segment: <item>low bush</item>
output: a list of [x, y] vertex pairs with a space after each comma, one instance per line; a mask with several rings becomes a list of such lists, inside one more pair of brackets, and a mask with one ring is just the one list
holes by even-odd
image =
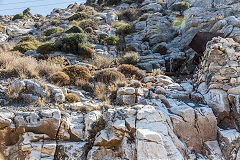
[[191, 7], [191, 4], [190, 3], [186, 1], [183, 1], [181, 2], [174, 3], [171, 7], [171, 10], [175, 11], [179, 11], [180, 13], [184, 13], [183, 12]]
[[95, 51], [91, 48], [88, 46], [84, 44], [85, 45], [79, 45], [79, 49], [77, 50], [79, 50], [78, 54], [83, 58], [93, 58], [95, 53]]
[[134, 21], [138, 19], [141, 14], [141, 11], [139, 9], [133, 8], [128, 8], [126, 9], [125, 9], [118, 14], [119, 20], [121, 20]]
[[37, 48], [37, 52], [43, 54], [48, 54], [55, 50], [55, 46], [54, 43], [50, 42], [47, 42], [41, 45]]
[[86, 28], [91, 27], [93, 29], [98, 29], [98, 25], [99, 21], [97, 20], [87, 19], [85, 19], [79, 22], [79, 27], [80, 27], [85, 30]]
[[103, 69], [99, 71], [97, 71], [94, 75], [94, 81], [99, 82], [101, 82], [105, 84], [113, 84], [117, 81], [121, 81], [125, 79], [125, 76], [120, 72], [114, 69], [110, 68], [105, 68], [107, 69]]
[[148, 19], [148, 15], [145, 14], [141, 16], [141, 18], [140, 16], [138, 20], [141, 21], [146, 21]]
[[92, 27], [87, 27], [86, 29], [85, 27], [85, 32], [92, 34], [93, 32], [93, 31]]
[[118, 36], [114, 35], [110, 36], [106, 36], [108, 37], [104, 38], [104, 40], [103, 40], [105, 44], [110, 45], [117, 45], [119, 43], [120, 39]]
[[55, 26], [59, 26], [57, 25], [61, 24], [60, 20], [53, 20], [53, 22], [52, 20], [50, 24]]
[[90, 72], [88, 68], [86, 66], [78, 65], [72, 65], [70, 66], [65, 66], [67, 67], [63, 68], [63, 72], [65, 72], [70, 78], [71, 83], [75, 83], [77, 79], [78, 80], [83, 80], [87, 82], [91, 80], [92, 77]]
[[12, 22], [13, 21], [17, 19], [27, 19], [27, 17], [22, 14], [17, 14], [12, 18]]
[[116, 32], [117, 34], [122, 35], [126, 35], [134, 32], [134, 29], [132, 25], [127, 23], [119, 23], [115, 26], [117, 27]]
[[71, 21], [75, 20], [80, 21], [84, 19], [87, 19], [89, 17], [87, 13], [83, 12], [78, 12], [80, 13], [77, 13], [68, 18], [69, 21]]
[[93, 86], [88, 82], [87, 82], [84, 80], [78, 79], [77, 81], [76, 79], [75, 85], [79, 87], [81, 89], [85, 91], [93, 93], [91, 92], [95, 91], [93, 90]]
[[114, 61], [114, 58], [108, 56], [100, 55], [96, 55], [93, 61], [93, 65], [96, 66], [96, 67], [101, 69], [106, 68], [110, 68]]
[[37, 41], [35, 37], [31, 35], [25, 35], [27, 36], [23, 36], [20, 40], [19, 43], [24, 42], [33, 42]]
[[43, 24], [40, 22], [36, 22], [34, 25], [35, 28], [40, 29]]
[[118, 71], [124, 74], [126, 77], [131, 78], [135, 78], [139, 80], [143, 79], [145, 76], [146, 75], [145, 72], [134, 66], [130, 64], [123, 64], [118, 67]]
[[78, 26], [74, 26], [72, 27], [65, 32], [66, 33], [84, 33], [83, 29]]
[[0, 55], [0, 66], [5, 72], [10, 73], [12, 77], [14, 74], [14, 73], [18, 75], [16, 76], [32, 76], [34, 73], [34, 76], [39, 75], [47, 76], [51, 75], [56, 72], [61, 71], [62, 67], [59, 65], [46, 61], [38, 61], [34, 58], [29, 56], [25, 57], [21, 57], [20, 55], [16, 54], [13, 52], [2, 52]]
[[75, 103], [80, 101], [80, 99], [78, 95], [74, 93], [69, 93], [65, 95], [66, 100], [71, 103]]
[[13, 50], [18, 51], [22, 53], [23, 53], [29, 50], [36, 50], [38, 48], [39, 44], [39, 42], [30, 42], [26, 41], [28, 42], [22, 42], [17, 44], [13, 49]]
[[51, 74], [50, 81], [53, 82], [54, 84], [61, 85], [66, 85], [70, 83], [70, 78], [66, 73], [62, 72], [58, 72], [54, 73], [52, 76]]
[[142, 83], [140, 81], [136, 80], [131, 80], [129, 86], [129, 87], [138, 88], [142, 87]]
[[129, 51], [131, 52], [126, 52], [119, 60], [120, 63], [123, 64], [130, 64], [134, 65], [138, 63], [140, 60], [140, 56], [137, 52]]
[[57, 49], [64, 52], [70, 53], [79, 54], [79, 46], [80, 44], [84, 44], [88, 41], [87, 40], [86, 34], [82, 33], [69, 33], [71, 34], [66, 34], [61, 37], [55, 44], [56, 49]]
[[63, 28], [57, 27], [50, 27], [46, 29], [43, 34], [45, 36], [49, 36], [55, 33], [59, 32], [63, 32], [65, 30]]

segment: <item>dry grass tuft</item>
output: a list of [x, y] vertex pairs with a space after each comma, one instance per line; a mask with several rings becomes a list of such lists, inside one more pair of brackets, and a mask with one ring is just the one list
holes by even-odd
[[65, 95], [66, 100], [71, 103], [75, 103], [80, 101], [80, 99], [78, 95], [73, 93], [69, 93]]
[[97, 67], [98, 68], [102, 69], [111, 67], [111, 66], [114, 62], [114, 58], [102, 55], [96, 55], [95, 59], [94, 57], [93, 65]]
[[132, 65], [128, 64], [123, 64], [118, 67], [118, 71], [122, 73], [127, 77], [130, 78], [134, 77], [135, 80], [135, 78], [139, 80], [140, 80], [144, 78], [146, 74], [143, 70], [141, 70], [138, 68]]
[[50, 81], [51, 81], [56, 84], [59, 85], [66, 85], [70, 83], [70, 78], [66, 73], [62, 72], [58, 72], [54, 73], [52, 76], [51, 74]]
[[46, 75], [48, 76], [54, 73], [55, 72], [59, 71], [62, 69], [61, 66], [47, 61], [38, 61], [34, 58], [29, 56], [25, 57], [21, 57], [21, 56], [16, 54], [12, 52], [2, 52], [4, 53], [0, 53], [0, 65], [3, 72], [8, 73], [15, 74], [22, 77], [29, 76], [33, 76], [35, 77], [39, 75], [40, 74], [44, 76]]
[[63, 69], [63, 73], [64, 71], [70, 78], [71, 83], [75, 83], [77, 79], [78, 80], [83, 80], [87, 82], [89, 82], [90, 81], [92, 77], [90, 72], [88, 68], [86, 66], [78, 65], [70, 65], [72, 66], [67, 66]]
[[96, 72], [94, 76], [94, 80], [97, 82], [101, 82], [105, 84], [112, 84], [118, 81], [122, 81], [125, 80], [125, 76], [120, 72], [114, 69], [110, 68], [106, 68]]

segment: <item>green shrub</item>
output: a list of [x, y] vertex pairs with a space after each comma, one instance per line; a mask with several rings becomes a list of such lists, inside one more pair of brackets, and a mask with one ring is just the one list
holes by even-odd
[[79, 25], [80, 27], [85, 30], [86, 28], [91, 27], [93, 29], [98, 29], [98, 25], [99, 21], [98, 20], [86, 19], [85, 19], [81, 21], [80, 20]]
[[75, 83], [77, 79], [78, 80], [83, 80], [87, 82], [91, 80], [92, 77], [90, 72], [88, 68], [86, 66], [78, 65], [72, 65], [70, 66], [65, 66], [67, 67], [63, 68], [63, 72], [65, 72], [70, 78], [71, 83]]
[[17, 51], [21, 51], [19, 52], [23, 53], [29, 50], [36, 50], [40, 44], [40, 42], [36, 40], [34, 41], [26, 41], [18, 43], [13, 49], [13, 50]]
[[93, 58], [95, 53], [93, 49], [86, 45], [81, 45], [80, 43], [78, 51], [79, 50], [78, 54], [82, 57], [85, 58]]
[[121, 60], [119, 60], [121, 64], [130, 64], [134, 65], [138, 63], [140, 59], [140, 55], [136, 52], [130, 51], [131, 52], [127, 52], [119, 59]]
[[51, 20], [51, 25], [57, 26], [62, 23], [58, 20], [53, 20], [52, 22]]
[[108, 45], [117, 45], [119, 43], [120, 39], [118, 36], [114, 35], [110, 36], [109, 36], [104, 39], [104, 43], [106, 43]]
[[84, 33], [83, 29], [78, 26], [74, 26], [72, 27], [65, 32], [66, 33]]
[[23, 15], [30, 16], [31, 15], [30, 10], [30, 8], [28, 8], [23, 11]]
[[66, 85], [70, 83], [70, 78], [66, 73], [62, 72], [58, 72], [54, 73], [52, 76], [51, 74], [50, 81], [53, 82], [54, 84], [61, 85]]
[[25, 35], [27, 36], [23, 36], [20, 40], [19, 42], [21, 43], [22, 42], [32, 42], [37, 41], [35, 37], [31, 35]]
[[127, 23], [121, 23], [117, 24], [117, 26], [116, 33], [120, 35], [126, 35], [134, 32], [134, 29], [132, 25]]
[[66, 100], [71, 103], [75, 103], [80, 101], [80, 99], [78, 95], [74, 93], [69, 93], [65, 95]]
[[54, 43], [50, 42], [47, 42], [41, 45], [37, 48], [37, 52], [41, 53], [42, 54], [48, 54], [55, 50], [55, 46]]
[[71, 34], [66, 34], [59, 39], [56, 43], [56, 49], [60, 50], [60, 51], [72, 53], [77, 54], [79, 53], [79, 44], [83, 44], [87, 42], [87, 39], [86, 34], [82, 33], [69, 33]]
[[55, 33], [59, 32], [63, 32], [65, 30], [63, 28], [57, 27], [49, 27], [44, 31], [43, 35], [45, 36], [49, 36]]
[[87, 13], [83, 12], [78, 12], [80, 13], [77, 13], [68, 18], [69, 21], [71, 21], [75, 20], [80, 21], [84, 19], [87, 19], [89, 17]]
[[86, 29], [85, 27], [85, 32], [92, 34], [93, 32], [93, 31], [92, 27], [87, 27]]
[[17, 14], [12, 18], [12, 22], [13, 21], [17, 19], [26, 19], [27, 17], [22, 14]]
[[114, 69], [110, 68], [105, 68], [107, 69], [103, 69], [99, 71], [97, 71], [94, 75], [94, 81], [99, 82], [101, 82], [105, 84], [110, 84], [114, 83], [118, 81], [123, 81], [125, 78], [125, 76], [120, 72]]
[[129, 78], [133, 78], [133, 77], [139, 80], [143, 79], [145, 76], [145, 72], [134, 66], [130, 64], [123, 64], [118, 67], [118, 71], [122, 73], [127, 77]]

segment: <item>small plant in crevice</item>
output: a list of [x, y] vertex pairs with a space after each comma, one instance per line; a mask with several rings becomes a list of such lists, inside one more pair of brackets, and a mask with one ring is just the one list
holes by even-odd
[[119, 37], [115, 35], [110, 35], [112, 36], [106, 36], [108, 37], [104, 38], [103, 42], [108, 45], [115, 45], [119, 44], [120, 40], [120, 38]]
[[123, 56], [119, 58], [119, 63], [122, 64], [130, 64], [134, 65], [138, 63], [140, 60], [140, 54], [139, 56], [138, 52], [130, 51], [131, 52], [126, 52]]
[[78, 95], [74, 93], [67, 93], [65, 96], [66, 100], [71, 103], [75, 103], [80, 101], [80, 99]]
[[117, 23], [116, 26], [116, 33], [120, 35], [124, 35], [122, 36], [133, 33], [135, 31], [134, 27], [130, 24], [129, 23], [119, 22], [121, 23]]

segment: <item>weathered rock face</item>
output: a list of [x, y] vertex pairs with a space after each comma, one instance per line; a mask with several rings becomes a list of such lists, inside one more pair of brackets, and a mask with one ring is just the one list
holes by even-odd
[[[240, 56], [239, 52], [240, 44], [228, 38], [227, 39], [219, 38], [213, 38], [213, 40], [207, 44], [207, 48], [204, 54], [203, 60], [201, 64], [201, 67], [197, 75], [199, 84], [203, 87], [199, 87], [201, 93], [203, 94], [205, 99], [208, 104], [213, 110], [217, 116], [219, 121], [223, 120], [226, 117], [230, 116], [232, 113], [236, 120], [236, 123], [239, 127], [239, 93], [240, 95], [239, 88], [240, 80], [239, 69], [239, 64]], [[203, 88], [205, 88], [205, 92]], [[233, 111], [233, 113], [229, 112]]]

